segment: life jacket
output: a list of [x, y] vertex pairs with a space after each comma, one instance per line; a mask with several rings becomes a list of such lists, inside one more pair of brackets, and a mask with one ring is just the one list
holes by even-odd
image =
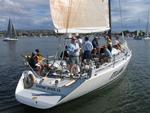
[[40, 55], [37, 55], [38, 61], [39, 62], [41, 62], [43, 59], [44, 58]]

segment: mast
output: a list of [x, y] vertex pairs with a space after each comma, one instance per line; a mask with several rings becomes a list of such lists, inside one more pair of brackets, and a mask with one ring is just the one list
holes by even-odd
[[112, 31], [111, 29], [112, 29], [111, 16], [111, 0], [108, 0], [109, 10], [109, 24], [110, 30], [108, 32], [108, 36], [112, 39], [111, 35]]
[[148, 10], [148, 14], [147, 19], [146, 31], [146, 35], [148, 38], [149, 34], [149, 8]]
[[121, 31], [122, 37], [121, 36], [122, 40], [122, 41], [126, 43], [123, 30], [123, 20], [122, 11], [121, 0], [119, 0], [119, 4], [120, 16], [120, 21], [121, 27], [122, 33]]

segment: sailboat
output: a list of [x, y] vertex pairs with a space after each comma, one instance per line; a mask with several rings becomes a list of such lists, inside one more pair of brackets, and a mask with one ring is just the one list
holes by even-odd
[[145, 40], [150, 40], [149, 31], [149, 21], [150, 17], [148, 16], [150, 16], [149, 11], [148, 9], [147, 23], [146, 26], [146, 35], [144, 39]]
[[[138, 30], [137, 29], [136, 34], [134, 37], [135, 40], [142, 40], [142, 37], [140, 35], [140, 30]], [[139, 26], [138, 25], [139, 29], [141, 27], [140, 23], [140, 19], [138, 20]]]
[[136, 36], [134, 36], [134, 39], [137, 40], [142, 40], [142, 38], [139, 34], [140, 31], [137, 30], [136, 32]]
[[11, 19], [9, 19], [9, 21], [7, 31], [5, 35], [5, 39], [4, 37], [3, 41], [17, 41], [18, 40], [16, 35], [16, 31], [13, 24]]
[[[15, 95], [16, 99], [21, 103], [30, 106], [41, 109], [48, 109], [72, 100], [84, 95], [97, 89], [105, 86], [111, 83], [121, 77], [127, 66], [131, 58], [132, 54], [131, 50], [129, 49], [125, 40], [124, 39], [123, 44], [124, 51], [117, 54], [113, 53], [113, 57], [111, 61], [101, 64], [95, 59], [91, 59], [90, 62], [82, 66], [78, 66], [80, 70], [72, 75], [69, 69], [65, 60], [55, 57], [58, 55], [52, 56], [47, 58], [47, 64], [51, 66], [51, 71], [49, 71], [43, 76], [39, 76], [29, 64], [27, 60], [26, 64], [31, 68], [23, 72], [16, 88]], [[71, 33], [88, 34], [92, 34], [101, 32], [102, 33], [107, 31], [111, 32], [111, 29], [110, 0], [50, 0], [50, 9], [52, 17], [53, 22], [55, 27], [56, 33], [63, 33], [67, 37]]]

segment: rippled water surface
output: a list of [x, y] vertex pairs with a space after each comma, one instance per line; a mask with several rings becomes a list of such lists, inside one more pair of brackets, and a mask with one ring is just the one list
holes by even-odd
[[129, 47], [132, 49], [133, 55], [130, 63], [129, 64], [124, 77], [120, 80], [103, 89], [104, 90], [98, 90], [72, 101], [56, 107], [46, 110], [41, 110], [37, 109], [21, 104], [15, 100], [15, 96], [14, 95], [16, 86], [19, 79], [23, 70], [27, 69], [26, 68], [23, 63], [23, 59], [21, 55], [32, 52], [35, 48], [39, 48], [45, 56], [54, 54], [56, 49], [57, 43], [57, 39], [47, 38], [42, 39], [38, 38], [27, 38], [25, 39], [19, 39], [16, 43], [12, 43], [4, 42], [0, 39], [0, 113], [150, 113], [150, 41], [138, 40], [128, 40]]

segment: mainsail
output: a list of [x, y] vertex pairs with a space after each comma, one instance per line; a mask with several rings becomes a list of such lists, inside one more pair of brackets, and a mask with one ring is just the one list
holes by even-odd
[[16, 31], [14, 25], [12, 23], [12, 38], [17, 38], [16, 35]]
[[110, 29], [109, 20], [109, 1], [107, 0], [50, 0], [50, 6], [51, 14], [54, 26], [58, 33], [86, 33], [101, 32], [106, 31]]
[[13, 24], [12, 23], [11, 19], [9, 19], [8, 28], [7, 27], [6, 37], [13, 38], [17, 38], [16, 35], [16, 31]]
[[11, 25], [12, 23], [10, 19], [9, 20], [8, 27], [7, 28], [6, 37], [12, 37], [12, 29]]

